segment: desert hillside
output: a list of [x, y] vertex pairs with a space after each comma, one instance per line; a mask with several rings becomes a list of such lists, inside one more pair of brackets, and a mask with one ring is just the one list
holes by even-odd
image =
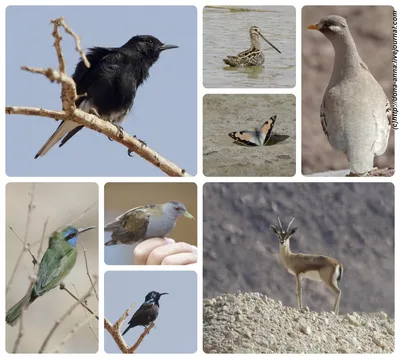
[[389, 318], [385, 312], [371, 313], [354, 313], [337, 316], [330, 312], [315, 313], [309, 311], [308, 306], [300, 311], [291, 307], [286, 307], [280, 302], [259, 293], [240, 293], [235, 295], [228, 294], [204, 300], [204, 325], [203, 348], [206, 353], [389, 353], [394, 351], [394, 320]]
[[[394, 186], [388, 183], [209, 183], [204, 186], [204, 210], [203, 245], [204, 277], [203, 282], [204, 298], [212, 298], [226, 293], [257, 292], [282, 302], [284, 306], [297, 308], [295, 277], [284, 268], [279, 256], [279, 239], [270, 232], [269, 224], [277, 224], [277, 214], [285, 227], [294, 215], [293, 227], [298, 227], [298, 231], [291, 239], [291, 251], [327, 255], [341, 261], [344, 267], [343, 277], [338, 284], [342, 292], [340, 314], [359, 312], [373, 313], [383, 311], [394, 318]], [[324, 284], [303, 279], [303, 304], [316, 312], [333, 310], [334, 297]]]

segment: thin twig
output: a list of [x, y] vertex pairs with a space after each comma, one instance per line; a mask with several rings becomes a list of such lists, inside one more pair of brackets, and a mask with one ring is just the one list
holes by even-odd
[[88, 207], [75, 219], [69, 224], [72, 225], [82, 218], [88, 211], [89, 213], [89, 210], [96, 206], [97, 206], [97, 201], [94, 202]]
[[[50, 339], [55, 332], [58, 327], [72, 312], [79, 304], [81, 304], [87, 300], [92, 294], [92, 287], [90, 287], [86, 294], [82, 297], [69, 308], [61, 317], [61, 318], [56, 321], [51, 329], [47, 335], [39, 350], [39, 353], [43, 353], [43, 352], [47, 345]], [[97, 283], [97, 277], [94, 282]]]
[[73, 298], [82, 306], [90, 313], [94, 315], [96, 319], [99, 320], [99, 319], [98, 315], [95, 315], [95, 313], [84, 303], [86, 302], [80, 302], [80, 299], [77, 297], [68, 289], [66, 287], [64, 284], [60, 284], [59, 286], [60, 290], [64, 290], [65, 291]]
[[50, 351], [50, 353], [59, 353], [60, 348], [64, 346], [69, 339], [75, 334], [85, 325], [92, 319], [94, 315], [92, 314], [88, 316], [87, 316], [85, 320], [80, 323], [77, 323], [74, 327], [64, 338], [54, 350]]
[[26, 249], [27, 238], [30, 221], [31, 213], [34, 208], [34, 201], [35, 183], [32, 184], [32, 189], [30, 193], [30, 200], [28, 206], [27, 220], [26, 222], [25, 233], [23, 243], [23, 247], [16, 262], [15, 266], [6, 287], [6, 294], [7, 294], [11, 286], [11, 284], [13, 280], [21, 261], [24, 253], [25, 253]]
[[151, 322], [140, 336], [134, 345], [131, 347], [126, 343], [121, 334], [121, 326], [124, 321], [127, 317], [132, 309], [136, 303], [132, 303], [132, 304], [115, 323], [113, 326], [108, 319], [104, 317], [104, 328], [107, 330], [122, 353], [127, 353], [131, 354], [135, 353], [137, 349], [143, 340], [146, 335], [149, 334], [150, 330], [154, 327], [154, 322]]
[[[27, 309], [30, 303], [30, 295], [35, 284], [37, 279], [37, 275], [38, 269], [36, 271], [36, 267], [34, 264], [33, 273], [29, 278], [30, 280], [30, 285], [26, 294], [27, 299], [24, 303], [21, 309], [21, 314], [19, 318], [19, 329], [16, 340], [14, 344], [13, 351], [13, 353], [17, 353], [18, 348], [24, 334], [23, 318], [25, 310]], [[42, 247], [43, 242], [45, 237], [45, 233], [48, 222], [48, 218], [47, 218], [44, 224], [41, 243], [38, 250], [38, 258], [40, 258]]]
[[86, 249], [82, 241], [80, 241], [80, 243], [82, 247], [84, 254], [85, 264], [86, 268], [86, 272], [93, 289], [93, 291], [95, 294], [97, 300], [99, 300], [98, 294], [94, 285], [89, 269], [87, 257], [86, 253]]
[[25, 251], [28, 251], [32, 258], [32, 261], [34, 267], [38, 262], [37, 261], [37, 260], [33, 254], [30, 248], [31, 248], [31, 245], [28, 243], [24, 244], [24, 242], [10, 225], [9, 224], [9, 228], [13, 233], [20, 241], [26, 248], [25, 247]]
[[62, 26], [66, 32], [74, 38], [75, 44], [75, 49], [80, 55], [86, 66], [86, 67], [90, 68], [90, 64], [84, 52], [81, 47], [80, 41], [80, 37], [71, 29], [69, 27], [65, 22], [63, 17], [50, 21], [54, 24], [58, 26]]
[[[89, 327], [97, 341], [98, 341], [98, 336], [96, 332], [93, 327], [91, 320], [89, 322]], [[86, 317], [88, 318], [90, 315], [94, 317], [94, 315], [90, 314], [86, 311], [84, 307], [82, 307], [82, 309]], [[75, 285], [73, 284], [72, 284], [76, 293], [76, 294], [78, 297], [80, 296], [78, 291]]]

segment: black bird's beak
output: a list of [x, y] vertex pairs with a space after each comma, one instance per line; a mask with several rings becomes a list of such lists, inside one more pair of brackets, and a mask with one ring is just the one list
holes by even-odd
[[160, 298], [162, 295], [166, 295], [170, 293], [160, 293], [159, 296]]
[[[179, 46], [175, 45], [164, 44], [159, 48], [161, 52], [162, 51], [175, 48], [179, 48]], [[169, 293], [164, 293], [167, 294]]]
[[80, 234], [89, 230], [97, 228], [94, 226], [89, 226], [91, 227], [87, 227], [78, 229], [78, 234]]

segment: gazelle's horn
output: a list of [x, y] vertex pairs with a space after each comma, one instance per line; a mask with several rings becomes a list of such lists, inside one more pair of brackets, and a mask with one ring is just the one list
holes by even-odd
[[278, 220], [281, 230], [283, 230], [282, 224], [280, 220], [279, 215], [278, 218], [277, 216]]
[[287, 229], [287, 233], [289, 230], [289, 229], [295, 218], [294, 216], [291, 221], [289, 223]]

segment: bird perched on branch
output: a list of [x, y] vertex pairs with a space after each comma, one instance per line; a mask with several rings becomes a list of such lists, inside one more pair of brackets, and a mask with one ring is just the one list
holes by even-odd
[[[120, 125], [132, 108], [137, 89], [149, 77], [149, 69], [158, 59], [161, 52], [170, 49], [177, 48], [178, 46], [164, 44], [154, 36], [148, 35], [133, 36], [127, 43], [118, 48], [111, 48], [95, 47], [90, 49], [86, 56], [90, 64], [89, 69], [81, 58], [72, 77], [75, 83], [78, 97], [75, 102], [76, 107], [83, 111], [94, 114], [104, 120], [109, 121], [121, 129]], [[44, 156], [55, 144], [61, 140], [60, 147], [64, 145], [68, 140], [84, 127], [72, 121], [62, 121], [58, 128], [38, 152], [35, 157]]]
[[113, 221], [105, 226], [105, 231], [112, 231], [112, 239], [105, 243], [106, 246], [121, 244], [136, 244], [147, 239], [155, 237], [164, 237], [170, 233], [174, 229], [177, 219], [182, 216], [192, 219], [195, 219], [187, 210], [182, 203], [176, 201], [172, 201], [163, 204], [147, 205], [131, 209], [122, 214]]
[[162, 296], [170, 293], [160, 293], [153, 291], [147, 294], [145, 298], [145, 302], [141, 306], [134, 314], [128, 323], [128, 326], [121, 335], [125, 335], [131, 328], [138, 326], [142, 326], [147, 327], [150, 323], [155, 321], [158, 316], [159, 308], [159, 301]]
[[76, 243], [79, 235], [96, 227], [89, 227], [79, 229], [69, 226], [61, 231], [54, 232], [49, 239], [48, 247], [40, 263], [37, 278], [32, 290], [17, 303], [6, 312], [6, 320], [7, 324], [14, 326], [21, 314], [23, 309], [28, 307], [32, 302], [52, 289], [58, 286], [70, 272], [76, 263], [77, 256]]

